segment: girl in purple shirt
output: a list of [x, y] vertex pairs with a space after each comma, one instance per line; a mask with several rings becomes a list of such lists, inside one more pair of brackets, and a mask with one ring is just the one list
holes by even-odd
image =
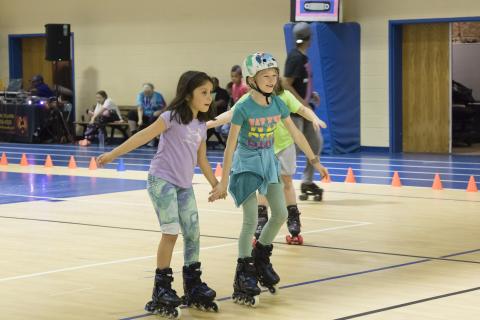
[[[213, 85], [211, 78], [203, 72], [188, 71], [180, 77], [175, 98], [162, 115], [150, 126], [134, 135], [121, 145], [109, 152], [101, 155], [97, 160], [100, 165], [108, 163], [118, 157], [135, 149], [161, 134], [157, 152], [151, 162], [148, 178], [147, 188], [160, 224], [162, 235], [158, 248], [156, 273], [152, 299], [145, 307], [146, 311], [176, 318], [180, 316], [179, 306], [182, 302], [188, 306], [193, 305], [202, 309], [218, 311], [218, 305], [213, 301], [217, 293], [200, 280], [201, 273], [199, 258], [199, 227], [198, 212], [192, 185], [194, 169], [197, 164], [212, 187], [218, 184], [206, 155], [206, 121], [214, 118], [211, 106]], [[185, 296], [180, 299], [172, 288], [173, 274], [170, 264], [175, 243], [181, 229], [184, 241], [184, 260], [183, 275]]]

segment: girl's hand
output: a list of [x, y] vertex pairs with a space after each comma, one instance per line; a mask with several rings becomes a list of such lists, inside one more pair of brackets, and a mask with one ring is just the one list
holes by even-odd
[[312, 125], [315, 131], [317, 132], [321, 129], [320, 128], [326, 129], [324, 128], [327, 128], [327, 126], [325, 122], [319, 119], [316, 119], [316, 120], [312, 122]]
[[111, 153], [112, 152], [108, 152], [103, 154], [98, 157], [97, 157], [96, 161], [98, 166], [103, 166], [109, 163], [115, 159]]
[[328, 177], [329, 173], [327, 168], [326, 168], [322, 165], [319, 163], [317, 163], [312, 166], [320, 173], [321, 177], [321, 179]]
[[225, 182], [222, 181], [216, 185], [209, 194], [210, 194], [208, 201], [211, 202], [215, 201], [219, 199], [225, 199], [227, 195], [227, 186]]

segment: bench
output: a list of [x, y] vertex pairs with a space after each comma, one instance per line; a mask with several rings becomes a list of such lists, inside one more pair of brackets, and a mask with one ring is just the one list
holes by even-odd
[[[119, 130], [122, 133], [123, 137], [123, 141], [127, 140], [129, 137], [128, 132], [129, 126], [127, 122], [123, 121], [117, 121], [115, 122], [107, 123], [102, 126], [100, 125], [99, 129], [104, 129], [109, 128], [111, 129], [109, 138], [108, 143], [112, 143], [114, 137], [115, 131], [115, 130]], [[75, 125], [77, 125], [83, 129], [82, 136], [84, 136], [88, 125], [89, 125], [89, 122], [74, 122]]]
[[[108, 139], [107, 143], [112, 143], [115, 135], [116, 130], [120, 131], [123, 137], [123, 142], [129, 138], [128, 129], [129, 131], [128, 118], [128, 112], [131, 110], [135, 110], [137, 106], [123, 105], [118, 105], [120, 112], [123, 121], [118, 121], [107, 123], [103, 126], [103, 129], [111, 128], [110, 136], [107, 134]], [[84, 136], [87, 127], [89, 122], [82, 121], [80, 122], [74, 122], [74, 124], [82, 128], [82, 136]], [[82, 118], [83, 121], [83, 115]]]

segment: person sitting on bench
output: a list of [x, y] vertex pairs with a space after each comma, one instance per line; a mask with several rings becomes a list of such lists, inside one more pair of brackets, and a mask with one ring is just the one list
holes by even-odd
[[85, 135], [83, 140], [79, 141], [79, 145], [84, 146], [88, 146], [91, 142], [96, 136], [99, 130], [103, 130], [104, 136], [106, 136], [105, 128], [105, 124], [117, 121], [123, 121], [118, 107], [108, 96], [106, 92], [101, 90], [96, 93], [96, 99], [97, 103], [95, 108], [93, 112], [89, 110], [89, 113], [92, 117], [85, 131]]

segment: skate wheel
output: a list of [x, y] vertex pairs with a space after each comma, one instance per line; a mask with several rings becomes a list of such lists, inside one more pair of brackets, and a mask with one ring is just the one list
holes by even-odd
[[292, 237], [289, 235], [287, 235], [286, 238], [286, 243], [290, 245], [292, 244]]
[[315, 195], [314, 197], [314, 201], [315, 201], [319, 202], [322, 201], [322, 195]]
[[254, 308], [256, 308], [259, 304], [260, 300], [259, 302], [259, 296], [255, 296], [251, 298], [249, 306], [250, 306]]
[[177, 307], [172, 311], [171, 316], [171, 318], [174, 319], [179, 319], [181, 316], [181, 309], [178, 307]]
[[275, 286], [270, 287], [268, 288], [269, 292], [273, 295], [276, 295], [278, 292]]
[[299, 200], [303, 201], [308, 200], [308, 195], [306, 194], [300, 194], [299, 196]]
[[303, 237], [300, 235], [298, 235], [298, 244], [301, 245], [303, 244]]
[[210, 309], [215, 312], [218, 312], [219, 310], [218, 305], [214, 302], [213, 302], [211, 307]]

